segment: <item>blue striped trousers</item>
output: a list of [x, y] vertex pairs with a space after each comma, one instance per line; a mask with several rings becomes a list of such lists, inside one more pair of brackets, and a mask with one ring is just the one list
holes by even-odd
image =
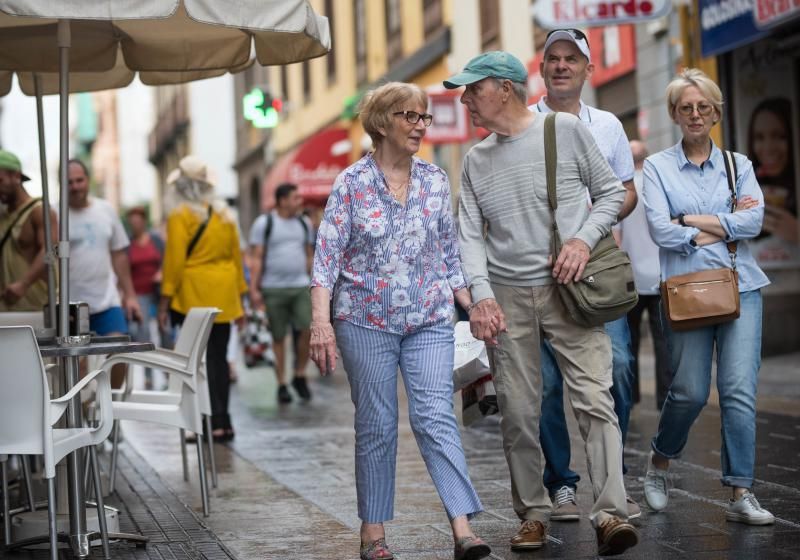
[[335, 321], [335, 328], [338, 344], [351, 389], [351, 398], [355, 406], [355, 454], [358, 513], [361, 520], [367, 523], [379, 523], [393, 519], [398, 424], [397, 371], [399, 365], [408, 398], [409, 420], [422, 456], [449, 518], [465, 515], [472, 516], [483, 508], [469, 478], [466, 462], [453, 409], [453, 386], [452, 379], [454, 352], [453, 326], [449, 324], [431, 326], [407, 335], [399, 335], [357, 326], [345, 321]]

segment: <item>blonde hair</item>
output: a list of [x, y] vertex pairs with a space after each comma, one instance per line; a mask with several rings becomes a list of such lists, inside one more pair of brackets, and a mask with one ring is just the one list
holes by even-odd
[[366, 93], [359, 104], [358, 112], [364, 129], [372, 140], [374, 146], [378, 146], [383, 139], [380, 129], [389, 129], [392, 123], [392, 112], [402, 110], [404, 104], [410, 101], [418, 103], [424, 107], [428, 106], [428, 96], [418, 85], [400, 82], [389, 82]]
[[689, 87], [696, 87], [703, 96], [709, 101], [716, 111], [721, 120], [722, 114], [723, 98], [722, 93], [718, 85], [701, 70], [696, 68], [686, 68], [669, 83], [666, 90], [667, 107], [670, 118], [674, 118], [677, 104], [685, 90]]

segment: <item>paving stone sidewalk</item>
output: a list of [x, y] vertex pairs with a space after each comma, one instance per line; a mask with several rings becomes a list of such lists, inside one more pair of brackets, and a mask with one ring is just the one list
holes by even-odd
[[[275, 404], [274, 375], [266, 368], [243, 370], [231, 401], [237, 438], [227, 446], [219, 446], [220, 487], [212, 496], [212, 513], [207, 525], [239, 559], [299, 559], [304, 558], [357, 559], [358, 529], [353, 468], [352, 404], [342, 371], [328, 379], [313, 378], [314, 399], [309, 403], [294, 402], [282, 408]], [[719, 485], [719, 410], [711, 404], [697, 422], [684, 458], [673, 463], [673, 489], [669, 510], [660, 514], [645, 513], [639, 522], [642, 543], [622, 558], [671, 559], [739, 558], [800, 559], [800, 481], [796, 472], [800, 420], [784, 415], [759, 413], [757, 495], [779, 518], [773, 527], [749, 527], [725, 522], [723, 508], [730, 492]], [[594, 533], [586, 517], [591, 501], [581, 443], [572, 419], [573, 465], [583, 477], [577, 496], [585, 517], [578, 523], [553, 524], [548, 545], [540, 551], [524, 554], [511, 552], [507, 542], [519, 524], [510, 505], [510, 488], [497, 419], [487, 419], [476, 429], [463, 430], [463, 440], [472, 478], [486, 510], [474, 520], [473, 528], [493, 546], [493, 559], [597, 558]], [[398, 560], [430, 560], [452, 558], [452, 542], [446, 517], [421, 459], [407, 420], [405, 402], [401, 402], [395, 517], [387, 526], [387, 537]], [[197, 488], [182, 482], [174, 437], [132, 426], [128, 442], [142, 453], [178, 496], [200, 510]], [[642, 483], [649, 441], [657, 426], [657, 413], [644, 403], [635, 408], [628, 441], [626, 486], [633, 497], [643, 504]]]
[[[152, 540], [144, 549], [120, 542], [113, 545], [113, 558], [280, 560], [319, 559], [346, 560], [358, 558], [358, 523], [354, 485], [352, 411], [347, 382], [341, 370], [329, 379], [312, 378], [313, 401], [277, 406], [273, 371], [262, 367], [248, 370], [241, 366], [231, 405], [237, 436], [231, 444], [215, 446], [220, 488], [211, 491], [211, 516], [202, 518], [194, 454], [190, 452], [190, 481], [183, 480], [177, 430], [140, 423], [125, 423], [117, 494], [107, 502], [120, 509], [121, 531], [145, 533]], [[643, 541], [621, 559], [800, 559], [800, 479], [798, 473], [800, 417], [760, 411], [758, 416], [757, 491], [759, 498], [779, 519], [772, 527], [749, 527], [725, 522], [723, 509], [729, 493], [719, 485], [719, 410], [711, 403], [697, 421], [685, 454], [672, 468], [673, 486], [668, 511], [658, 514], [644, 513], [638, 523]], [[584, 517], [578, 523], [553, 523], [547, 546], [536, 552], [522, 554], [511, 552], [507, 542], [519, 524], [510, 505], [510, 488], [497, 419], [489, 418], [476, 428], [463, 430], [463, 440], [472, 478], [486, 510], [473, 521], [474, 529], [492, 545], [494, 560], [574, 559], [597, 558], [594, 533], [586, 517], [591, 501], [581, 443], [572, 418], [573, 467], [583, 476], [577, 495]], [[452, 541], [447, 520], [418, 451], [407, 420], [406, 402], [401, 401], [395, 519], [385, 527], [397, 560], [435, 560], [452, 558]], [[625, 457], [629, 470], [625, 487], [642, 504], [642, 480], [649, 441], [657, 425], [657, 414], [648, 400], [634, 409]], [[781, 360], [782, 373], [768, 368], [766, 373], [782, 383], [794, 370], [791, 361]], [[0, 553], [3, 558], [47, 559], [47, 551]], [[786, 399], [769, 384], [764, 393]], [[92, 558], [102, 558], [100, 548], [94, 548]], [[62, 558], [73, 558], [70, 552], [62, 551]]]

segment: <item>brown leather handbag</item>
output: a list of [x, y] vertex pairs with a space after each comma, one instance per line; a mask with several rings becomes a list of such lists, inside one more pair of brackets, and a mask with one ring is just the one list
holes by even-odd
[[[661, 285], [661, 294], [665, 312], [673, 331], [684, 331], [727, 322], [738, 318], [740, 314], [740, 303], [738, 281], [738, 275], [736, 271], [736, 241], [727, 244], [732, 267], [707, 270], [669, 277]], [[735, 160], [731, 151], [723, 151], [728, 184], [732, 194], [732, 212], [735, 211], [736, 203], [735, 181], [737, 176]]]

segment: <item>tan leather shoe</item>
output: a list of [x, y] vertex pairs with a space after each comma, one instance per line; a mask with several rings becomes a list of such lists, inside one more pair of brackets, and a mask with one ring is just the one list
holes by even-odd
[[618, 517], [614, 516], [607, 519], [596, 528], [599, 555], [616, 555], [621, 554], [638, 543], [639, 537], [638, 532], [634, 526]]
[[541, 522], [537, 520], [525, 520], [522, 523], [516, 535], [510, 541], [512, 550], [523, 550], [540, 548], [545, 544], [547, 531], [545, 525]]

